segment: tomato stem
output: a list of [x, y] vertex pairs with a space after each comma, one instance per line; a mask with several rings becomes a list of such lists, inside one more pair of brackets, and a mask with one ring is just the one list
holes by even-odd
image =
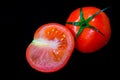
[[70, 24], [75, 26], [79, 26], [80, 28], [76, 35], [76, 39], [78, 37], [85, 28], [89, 28], [93, 29], [98, 32], [102, 35], [104, 36], [104, 34], [99, 30], [93, 26], [89, 25], [88, 23], [97, 15], [109, 8], [110, 7], [107, 7], [105, 8], [101, 10], [100, 10], [85, 20], [84, 17], [83, 12], [81, 7], [80, 10], [80, 21], [76, 22], [66, 22], [66, 24]]

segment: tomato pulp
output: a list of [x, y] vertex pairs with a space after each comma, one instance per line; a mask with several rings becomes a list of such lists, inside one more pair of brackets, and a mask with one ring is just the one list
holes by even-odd
[[26, 58], [31, 67], [37, 70], [37, 71], [44, 72], [53, 72], [57, 71], [63, 67], [68, 61], [74, 49], [74, 38], [70, 31], [64, 26], [60, 24], [56, 23], [50, 23], [43, 25], [35, 31], [34, 38], [33, 40], [27, 48], [26, 53]]
[[73, 11], [69, 16], [67, 20], [66, 27], [71, 31], [74, 36], [75, 37], [76, 37], [75, 45], [76, 49], [83, 53], [91, 53], [95, 52], [99, 50], [107, 44], [110, 39], [111, 34], [111, 30], [109, 18], [108, 17], [103, 11], [107, 9], [108, 8], [106, 8], [102, 10], [98, 9], [100, 8], [92, 7], [85, 7], [81, 8], [78, 8]]

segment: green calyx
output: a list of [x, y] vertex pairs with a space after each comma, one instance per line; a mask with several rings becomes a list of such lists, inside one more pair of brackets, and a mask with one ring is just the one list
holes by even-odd
[[77, 38], [85, 28], [91, 28], [98, 32], [102, 35], [104, 36], [104, 34], [99, 30], [93, 26], [92, 27], [89, 23], [95, 16], [109, 8], [108, 6], [107, 8], [105, 8], [97, 12], [85, 20], [84, 17], [82, 10], [82, 8], [80, 8], [80, 21], [78, 22], [66, 22], [66, 24], [70, 24], [75, 26], [79, 26], [80, 28], [76, 35]]

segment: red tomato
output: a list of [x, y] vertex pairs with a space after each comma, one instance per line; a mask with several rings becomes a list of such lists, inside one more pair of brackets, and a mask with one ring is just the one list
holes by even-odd
[[99, 8], [93, 7], [84, 7], [82, 8], [78, 8], [72, 12], [69, 16], [67, 20], [66, 26], [72, 33], [76, 38], [75, 45], [77, 50], [81, 51], [79, 52], [87, 53], [91, 53], [95, 52], [99, 50], [107, 44], [109, 40], [111, 35], [111, 31], [110, 22], [108, 17], [103, 11], [107, 9], [108, 8], [105, 8], [101, 10]]
[[53, 72], [57, 71], [63, 67], [68, 61], [73, 51], [74, 47], [74, 38], [70, 31], [64, 26], [60, 24], [56, 23], [50, 23], [43, 25], [35, 31], [34, 38], [30, 45], [27, 47], [26, 54], [26, 58], [28, 62], [32, 68], [37, 70], [37, 71], [49, 73], [47, 72]]

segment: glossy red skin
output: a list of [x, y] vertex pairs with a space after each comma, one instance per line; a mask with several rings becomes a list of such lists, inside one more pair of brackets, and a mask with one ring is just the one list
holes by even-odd
[[[100, 30], [104, 35], [104, 36], [94, 30], [89, 28], [85, 28], [81, 34], [80, 34], [78, 38], [76, 38], [76, 43], [75, 41], [76, 46], [75, 44], [77, 50], [81, 51], [79, 52], [87, 53], [91, 53], [95, 52], [99, 50], [107, 44], [110, 39], [111, 33], [110, 22], [108, 16], [103, 12], [101, 12], [101, 13], [94, 17], [89, 23], [91, 25]], [[85, 20], [90, 16], [94, 14], [98, 11], [101, 10], [95, 7], [83, 7], [82, 9]], [[70, 14], [70, 15], [67, 20], [67, 22], [76, 22], [80, 21], [80, 8], [79, 8], [75, 10]], [[75, 37], [80, 27], [71, 25], [70, 24], [66, 24], [66, 27], [71, 31], [74, 36]]]
[[[60, 61], [58, 63], [62, 62], [62, 64], [56, 67], [54, 67], [58, 64], [55, 65], [55, 63], [52, 67], [52, 68], [47, 69], [49, 68], [44, 68], [44, 66], [40, 67], [37, 66], [32, 62], [30, 56], [31, 58], [30, 54], [33, 50], [38, 48], [39, 50], [39, 46], [35, 46], [34, 44], [31, 44], [27, 47], [26, 52], [26, 57], [27, 61], [33, 69], [34, 69], [41, 72], [48, 73], [55, 72], [63, 68], [67, 63], [70, 57], [71, 56], [74, 49], [74, 38], [71, 32], [64, 26], [60, 24], [56, 23], [47, 23], [49, 24], [45, 24], [39, 27], [36, 31], [34, 35], [34, 39], [36, 39], [40, 37], [39, 34], [40, 31], [46, 26], [54, 25], [58, 27], [54, 27], [57, 28], [62, 29], [60, 30], [67, 32], [64, 34], [67, 34], [70, 39], [71, 44], [70, 42], [71, 46], [70, 44], [71, 47], [68, 52], [66, 59], [65, 58], [64, 62]], [[67, 52], [65, 53], [64, 53], [63, 57], [64, 56]], [[45, 50], [47, 50], [46, 48]]]

